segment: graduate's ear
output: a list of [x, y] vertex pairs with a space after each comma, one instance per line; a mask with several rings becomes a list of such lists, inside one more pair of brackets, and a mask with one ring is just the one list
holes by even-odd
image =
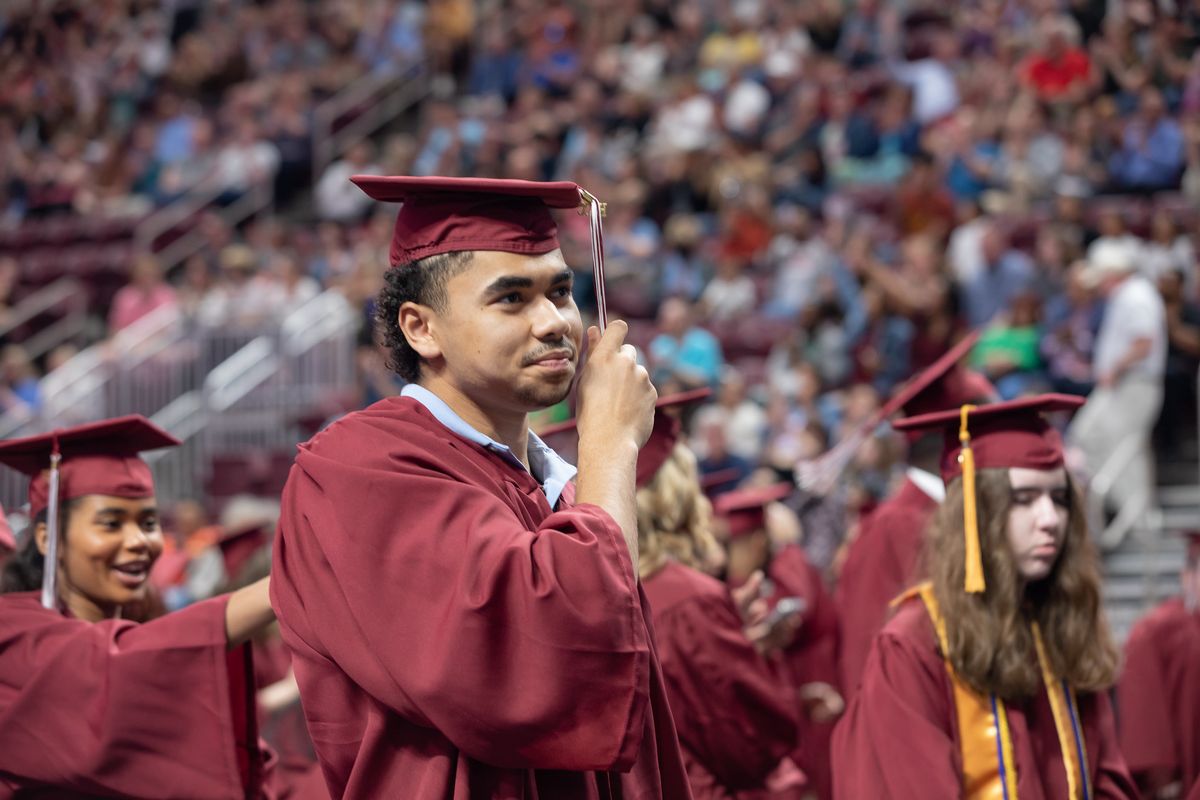
[[45, 557], [48, 550], [48, 525], [44, 522], [38, 522], [34, 532], [36, 545], [40, 554]]
[[398, 326], [410, 346], [423, 360], [430, 360], [439, 357], [442, 353], [434, 332], [434, 328], [436, 313], [428, 306], [409, 301], [401, 304], [398, 314]]

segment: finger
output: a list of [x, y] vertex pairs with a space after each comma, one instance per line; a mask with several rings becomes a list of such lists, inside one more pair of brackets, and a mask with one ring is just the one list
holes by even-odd
[[594, 351], [601, 339], [601, 334], [597, 326], [589, 326], [587, 330], [587, 342], [589, 351]]
[[637, 351], [633, 344], [623, 344], [619, 349], [619, 353], [626, 358], [627, 358], [635, 363], [637, 362]]
[[755, 570], [745, 584], [747, 590], [756, 596], [761, 592], [761, 586], [765, 576], [762, 570]]
[[599, 340], [598, 347], [614, 352], [620, 349], [624, 343], [628, 330], [628, 326], [625, 321], [617, 319], [610, 321], [605, 331]]

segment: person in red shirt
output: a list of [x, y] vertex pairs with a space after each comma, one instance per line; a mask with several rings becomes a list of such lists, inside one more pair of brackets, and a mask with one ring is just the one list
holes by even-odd
[[948, 495], [933, 520], [925, 552], [930, 580], [910, 591], [874, 642], [858, 692], [834, 734], [835, 797], [849, 799], [984, 798], [1018, 797], [1024, 800], [1131, 800], [1139, 796], [1119, 748], [1108, 693], [1115, 681], [1119, 656], [1103, 618], [1098, 557], [1091, 543], [1083, 504], [1065, 469], [1061, 439], [1042, 414], [1078, 409], [1082, 398], [1051, 394], [977, 407], [971, 405], [894, 422], [900, 430], [941, 430], [946, 443], [940, 467]]
[[600, 210], [574, 183], [356, 176], [354, 181], [376, 200], [401, 203], [378, 313], [394, 367], [408, 383], [403, 392], [338, 420], [301, 447], [285, 487], [273, 554], [272, 599], [292, 661], [311, 738], [333, 797], [432, 800], [538, 797], [559, 799], [691, 797], [639, 577], [635, 481], [637, 453], [651, 432], [656, 394], [619, 321], [588, 331], [589, 358], [578, 376], [578, 470], [529, 432], [528, 413], [562, 402], [574, 383], [585, 334], [550, 208]]
[[1145, 797], [1155, 799], [1180, 797], [1185, 788], [1200, 780], [1200, 531], [1189, 533], [1186, 563], [1181, 573], [1182, 594], [1159, 605], [1136, 624], [1125, 646], [1125, 664], [1118, 687], [1117, 696], [1122, 750]]
[[1038, 31], [1040, 46], [1030, 54], [1020, 68], [1020, 76], [1023, 83], [1035, 91], [1040, 99], [1047, 102], [1072, 102], [1082, 98], [1084, 94], [1095, 82], [1094, 69], [1087, 52], [1078, 46], [1078, 28], [1070, 18], [1061, 16], [1048, 16], [1041, 23]]
[[33, 526], [4, 570], [0, 600], [0, 796], [232, 799], [274, 797], [269, 753], [259, 746], [254, 717], [253, 676], [247, 641], [275, 619], [268, 601], [268, 579], [139, 624], [135, 620], [150, 617], [150, 571], [163, 546], [150, 469], [137, 453], [180, 443], [142, 417], [132, 416], [0, 443], [0, 462], [31, 476], [29, 498]]

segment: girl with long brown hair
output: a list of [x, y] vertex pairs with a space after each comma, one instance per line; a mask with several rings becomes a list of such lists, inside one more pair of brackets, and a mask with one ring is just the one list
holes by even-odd
[[1061, 439], [1041, 414], [1078, 408], [1080, 399], [1062, 395], [1046, 395], [980, 407], [969, 406], [895, 422], [901, 430], [946, 430], [941, 469], [948, 491], [927, 533], [924, 563], [927, 580], [898, 599], [894, 616], [874, 642], [858, 694], [834, 736], [835, 796], [839, 798], [995, 798], [999, 800], [1134, 798], [1138, 796], [1117, 745], [1108, 693], [1116, 677], [1118, 655], [1102, 615], [1098, 561], [1090, 540], [1080, 497], [1065, 467]]

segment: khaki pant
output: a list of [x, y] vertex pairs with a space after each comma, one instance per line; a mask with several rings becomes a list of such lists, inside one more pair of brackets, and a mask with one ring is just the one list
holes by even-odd
[[1161, 381], [1139, 378], [1127, 378], [1110, 388], [1097, 388], [1088, 397], [1067, 431], [1067, 442], [1083, 451], [1091, 475], [1114, 467], [1106, 465], [1109, 459], [1128, 438], [1136, 436], [1136, 445], [1129, 454], [1107, 494], [1107, 505], [1117, 510], [1140, 496], [1153, 505], [1154, 489], [1154, 464], [1151, 442], [1152, 432], [1162, 406], [1163, 392]]

